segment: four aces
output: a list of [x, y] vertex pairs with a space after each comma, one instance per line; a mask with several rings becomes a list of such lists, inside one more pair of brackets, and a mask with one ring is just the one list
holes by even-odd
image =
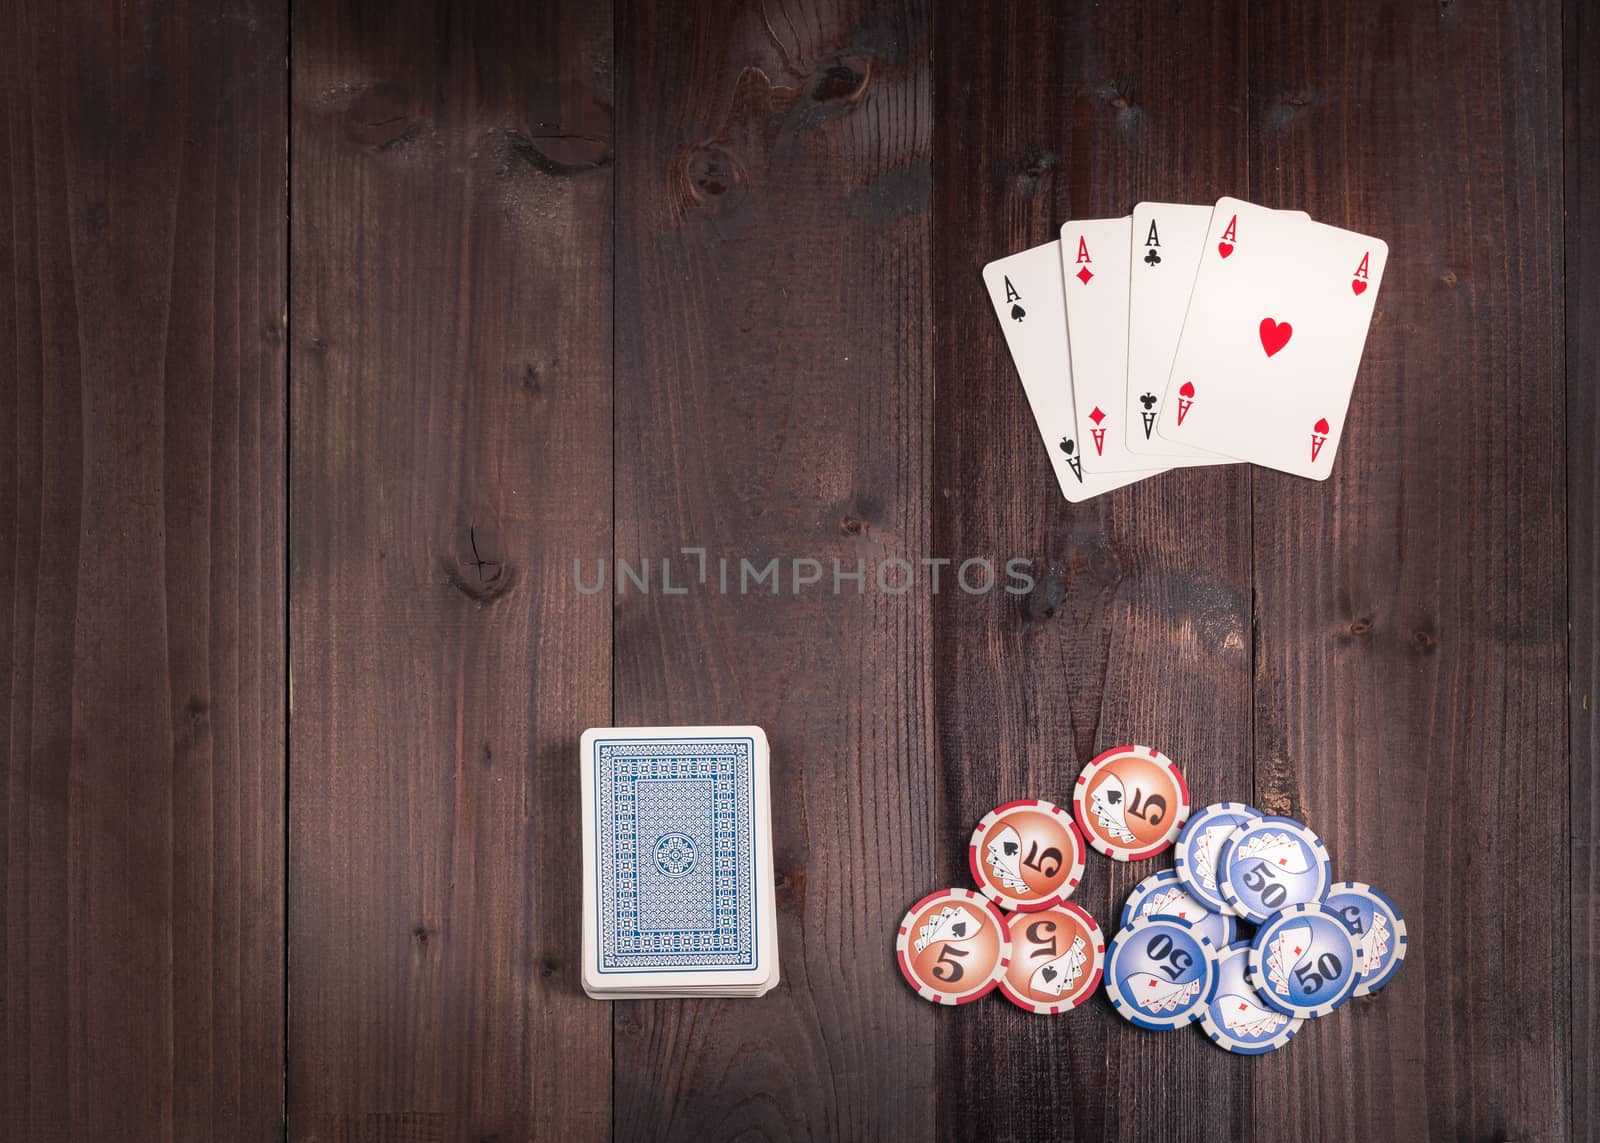
[[1079, 501], [1170, 468], [1246, 461], [1321, 480], [1331, 471], [1388, 253], [1383, 241], [1315, 222], [1302, 212], [1276, 211], [1227, 197], [1212, 206], [1140, 202], [1128, 218], [1068, 221], [1058, 241], [989, 264], [983, 276], [1066, 499]]

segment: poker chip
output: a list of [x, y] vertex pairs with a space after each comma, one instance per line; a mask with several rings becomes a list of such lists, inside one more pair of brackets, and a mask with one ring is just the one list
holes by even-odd
[[1004, 908], [1026, 912], [1046, 909], [1067, 899], [1077, 887], [1084, 871], [1087, 849], [1074, 821], [1060, 806], [1045, 800], [1020, 800], [1004, 804], [987, 814], [974, 829], [969, 846], [969, 865], [978, 889]]
[[950, 888], [928, 895], [911, 908], [903, 919], [896, 938], [897, 961], [903, 976], [920, 997], [939, 1004], [953, 1005], [971, 1002], [995, 989], [1009, 966], [1010, 938], [1007, 922], [998, 907], [974, 890]]
[[1216, 981], [1216, 948], [1188, 922], [1173, 917], [1145, 916], [1118, 932], [1107, 948], [1104, 988], [1118, 1013], [1136, 1026], [1156, 1030], [1170, 1030], [1193, 1022], [1213, 997]]
[[1178, 878], [1195, 898], [1215, 912], [1233, 914], [1233, 907], [1223, 899], [1218, 881], [1218, 857], [1225, 841], [1235, 830], [1260, 819], [1263, 815], [1251, 806], [1224, 801], [1207, 806], [1189, 819], [1178, 836], [1174, 852], [1174, 865]]
[[1180, 770], [1172, 760], [1150, 746], [1128, 745], [1105, 751], [1086, 765], [1076, 781], [1073, 799], [1074, 817], [1090, 846], [1117, 861], [1134, 861], [1154, 856], [1172, 844], [1187, 819], [1190, 806], [1189, 791]]
[[1128, 896], [1121, 914], [1121, 925], [1125, 928], [1140, 916], [1160, 916], [1175, 917], [1189, 922], [1219, 950], [1229, 946], [1236, 937], [1236, 922], [1234, 917], [1211, 910], [1189, 893], [1174, 871], [1166, 870], [1151, 875], [1140, 882]]
[[1224, 842], [1217, 864], [1217, 881], [1222, 898], [1237, 915], [1259, 925], [1286, 908], [1322, 900], [1331, 881], [1331, 865], [1323, 842], [1305, 824], [1286, 817], [1265, 815], [1232, 833]]
[[1007, 920], [1011, 935], [1011, 961], [999, 984], [1000, 992], [1016, 1005], [1035, 1014], [1052, 1015], [1072, 1010], [1088, 1000], [1101, 980], [1106, 948], [1101, 928], [1084, 908], [1070, 902], [1063, 902], [1044, 910], [1013, 915]]
[[1330, 888], [1324, 903], [1341, 917], [1354, 938], [1362, 945], [1365, 953], [1353, 995], [1359, 997], [1376, 992], [1389, 982], [1405, 958], [1407, 947], [1406, 923], [1396, 906], [1387, 896], [1366, 883], [1347, 881]]
[[1265, 1007], [1248, 977], [1247, 968], [1250, 949], [1248, 944], [1236, 944], [1219, 951], [1217, 959], [1217, 983], [1213, 997], [1201, 1012], [1199, 1018], [1200, 1026], [1214, 1043], [1231, 1052], [1250, 1055], [1264, 1054], [1287, 1044], [1303, 1024], [1303, 1019]]
[[1324, 1016], [1351, 998], [1366, 954], [1364, 945], [1351, 935], [1342, 915], [1321, 901], [1293, 905], [1274, 916], [1259, 929], [1251, 943], [1247, 963], [1249, 981], [1268, 1006], [1286, 1015], [1308, 1018]]

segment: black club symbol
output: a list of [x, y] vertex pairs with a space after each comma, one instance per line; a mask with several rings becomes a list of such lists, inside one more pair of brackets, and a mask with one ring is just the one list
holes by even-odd
[[1146, 411], [1153, 409], [1157, 399], [1153, 393], [1146, 393], [1140, 396], [1139, 401]]
[[1146, 254], [1144, 261], [1147, 265], [1152, 266], [1159, 264], [1162, 260], [1158, 252], [1152, 248]]

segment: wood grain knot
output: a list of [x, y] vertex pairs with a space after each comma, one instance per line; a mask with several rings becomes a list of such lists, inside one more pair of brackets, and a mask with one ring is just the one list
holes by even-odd
[[718, 143], [707, 143], [696, 146], [689, 154], [686, 165], [686, 176], [692, 198], [702, 205], [720, 205], [720, 200], [743, 187], [745, 176], [743, 169], [732, 154]]
[[1123, 577], [1122, 563], [1119, 554], [1109, 542], [1102, 541], [1091, 548], [1088, 554], [1088, 569], [1093, 582], [1100, 586], [1108, 588], [1114, 587], [1120, 583]]
[[840, 522], [840, 530], [842, 534], [852, 537], [858, 537], [868, 532], [868, 525], [862, 520], [854, 516], [846, 515]]
[[1060, 168], [1061, 160], [1058, 154], [1030, 144], [1024, 151], [1017, 164], [1017, 188], [1025, 192], [1031, 190], [1039, 180], [1049, 178]]
[[498, 548], [492, 530], [471, 525], [467, 530], [460, 554], [441, 556], [441, 570], [448, 584], [471, 601], [480, 610], [497, 602], [511, 592], [516, 582], [516, 566], [496, 555]]
[[853, 103], [859, 100], [871, 82], [871, 62], [868, 58], [852, 54], [842, 54], [821, 62], [808, 80], [807, 87], [809, 98], [818, 104]]
[[420, 128], [413, 99], [409, 90], [397, 84], [382, 82], [366, 88], [351, 103], [344, 113], [343, 123], [346, 137], [355, 144], [378, 151], [384, 151], [400, 145], [419, 133]]
[[609, 167], [612, 161], [612, 151], [609, 139], [556, 129], [547, 131], [525, 132], [513, 130], [507, 133], [507, 142], [513, 155], [545, 174], [562, 178]]
[[774, 869], [774, 886], [778, 900], [790, 902], [796, 911], [803, 910], [806, 894], [808, 871], [806, 867], [802, 866], [791, 869]]
[[1116, 111], [1123, 112], [1137, 109], [1138, 105], [1136, 89], [1130, 81], [1116, 81], [1103, 85], [1097, 92], [1098, 97]]
[[180, 720], [176, 728], [176, 743], [181, 747], [187, 747], [205, 739], [210, 734], [209, 703], [197, 696], [191, 696], [183, 706]]
[[1064, 601], [1066, 593], [1066, 578], [1057, 571], [1036, 578], [1033, 589], [1019, 599], [1018, 603], [1024, 632], [1031, 633], [1041, 628], [1054, 618]]
[[1431, 655], [1437, 650], [1438, 644], [1437, 638], [1432, 632], [1418, 629], [1412, 634], [1412, 645], [1417, 652], [1424, 655]]
[[535, 363], [525, 363], [518, 377], [518, 388], [522, 395], [531, 400], [539, 400], [544, 398], [546, 394], [546, 384], [544, 371]]

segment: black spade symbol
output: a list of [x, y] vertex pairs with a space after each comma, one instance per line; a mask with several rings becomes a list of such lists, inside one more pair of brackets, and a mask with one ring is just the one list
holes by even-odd
[[1003, 845], [1003, 850], [1007, 856], [1015, 856], [1019, 851], [1019, 845], [1014, 842], [1008, 842]]
[[1111, 790], [1106, 793], [1105, 797], [1107, 802], [1112, 806], [1120, 804], [1122, 797], [1121, 791], [1115, 790]]
[[1057, 970], [1052, 966], [1047, 966], [1041, 971], [1041, 975], [1045, 981], [1053, 981], [1057, 974]]
[[1071, 456], [1075, 451], [1075, 443], [1071, 439], [1063, 438], [1059, 446], [1066, 455]]
[[1012, 319], [1021, 322], [1025, 316], [1025, 310], [1018, 304], [1013, 304], [1011, 311], [1011, 315]]
[[953, 925], [951, 931], [957, 937], [965, 937], [967, 928], [965, 921]]
[[1160, 263], [1162, 259], [1156, 250], [1152, 249], [1147, 252], [1144, 260], [1147, 265], [1154, 266]]
[[1139, 399], [1144, 409], [1148, 410], [1152, 409], [1156, 401], [1155, 395], [1151, 393], [1144, 393]]

